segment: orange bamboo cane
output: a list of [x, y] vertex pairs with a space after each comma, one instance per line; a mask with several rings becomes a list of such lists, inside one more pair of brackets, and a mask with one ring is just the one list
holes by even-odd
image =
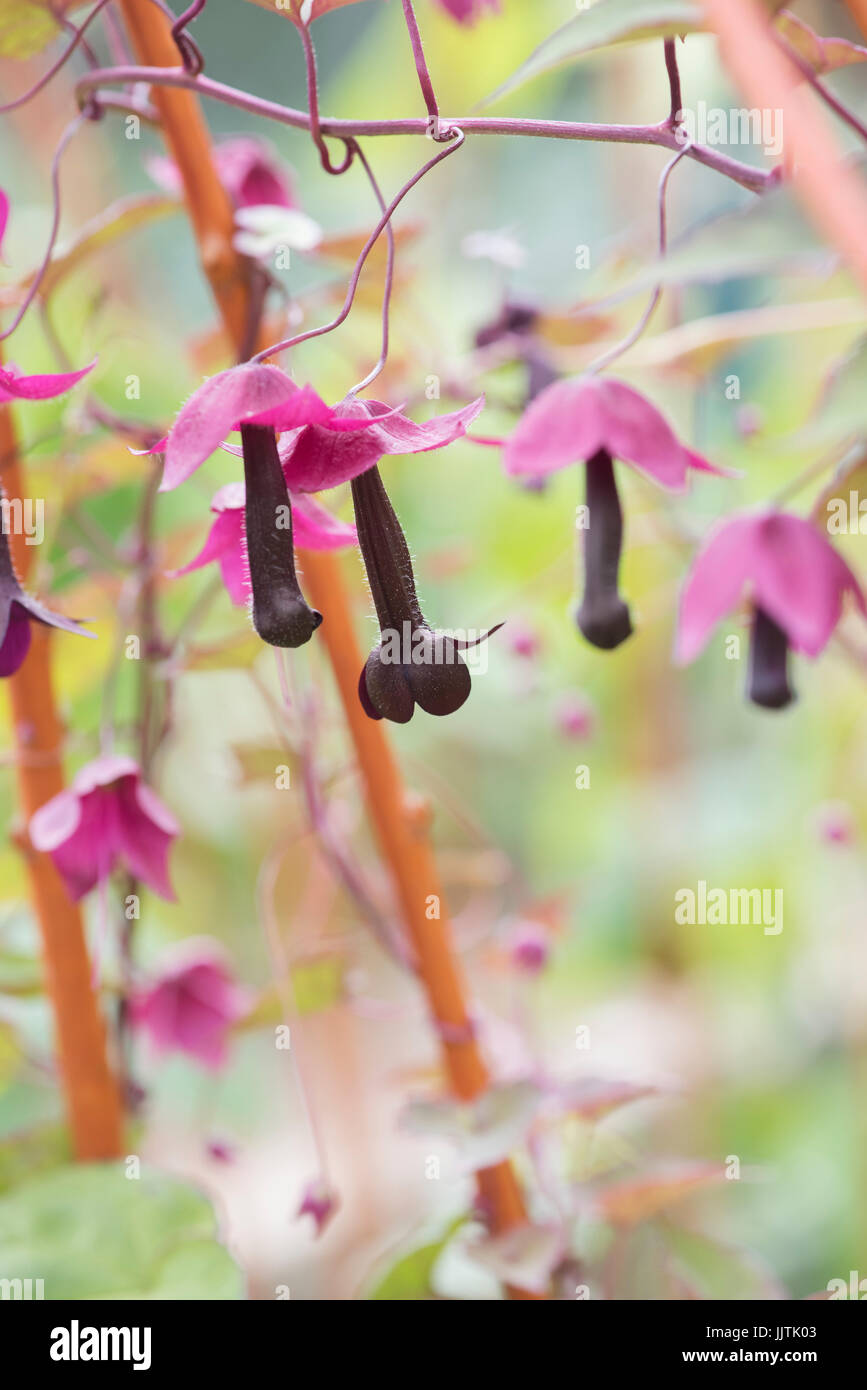
[[[70, 900], [50, 857], [35, 852], [25, 834], [22, 839], [32, 899], [40, 930], [47, 988], [54, 1016], [58, 1064], [75, 1156], [82, 1161], [117, 1157], [122, 1146], [122, 1112], [118, 1087], [107, 1062], [105, 1030], [93, 988], [81, 914]], [[20, 670], [6, 681], [10, 696], [20, 804], [25, 820], [63, 788], [62, 749], [63, 729], [55, 707], [51, 673], [51, 630], [33, 623], [31, 648]], [[0, 481], [10, 501], [24, 497], [24, 479], [10, 407], [0, 405]], [[31, 554], [21, 535], [11, 535], [10, 540], [18, 575], [24, 580]]]
[[767, 12], [753, 0], [701, 0], [709, 25], [719, 38], [722, 56], [730, 74], [751, 104], [756, 107], [782, 110], [786, 171], [813, 223], [846, 260], [867, 294], [867, 241], [863, 235], [867, 220], [867, 188], [852, 167], [844, 163], [832, 129], [814, 93], [802, 83], [800, 74], [775, 43]]
[[[460, 970], [451, 943], [446, 908], [427, 836], [423, 811], [413, 811], [382, 726], [366, 717], [357, 698], [357, 681], [363, 662], [349, 614], [349, 605], [337, 560], [325, 552], [303, 556], [304, 577], [310, 601], [326, 615], [319, 635], [324, 637], [365, 785], [369, 808], [418, 957], [420, 974], [439, 1033], [446, 1068], [455, 1093], [466, 1100], [483, 1092], [489, 1077], [472, 1031]], [[249, 291], [244, 264], [231, 247], [232, 207], [215, 171], [207, 128], [192, 92], [157, 89], [152, 96], [162, 118], [165, 137], [182, 178], [203, 265], [228, 333], [237, 349], [247, 334]], [[166, 20], [148, 0], [121, 0], [121, 7], [139, 60], [148, 66], [177, 67], [178, 57]], [[478, 1186], [496, 1231], [505, 1231], [527, 1220], [521, 1192], [511, 1164], [504, 1162], [478, 1174]], [[431, 902], [438, 904], [439, 916], [429, 915]], [[513, 1297], [530, 1298], [534, 1296], [513, 1290]]]
[[846, 3], [861, 31], [865, 38], [867, 38], [867, 0], [846, 0]]

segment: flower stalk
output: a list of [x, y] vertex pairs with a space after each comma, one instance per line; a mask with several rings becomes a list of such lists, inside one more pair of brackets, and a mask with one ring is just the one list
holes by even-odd
[[[358, 701], [357, 680], [363, 662], [350, 616], [350, 607], [337, 560], [328, 552], [304, 552], [304, 583], [315, 607], [327, 614], [321, 632], [327, 649], [364, 782], [370, 812], [418, 958], [419, 970], [439, 1037], [448, 1076], [456, 1094], [466, 1101], [481, 1093], [489, 1082], [467, 1008], [464, 985], [452, 945], [445, 902], [427, 835], [427, 811], [410, 801], [381, 724], [368, 718]], [[232, 210], [214, 167], [207, 130], [191, 91], [159, 91], [154, 94], [161, 113], [165, 136], [182, 177], [203, 264], [227, 330], [236, 347], [243, 343], [247, 324], [247, 268], [231, 247]], [[139, 61], [158, 67], [171, 67], [176, 59], [168, 23], [149, 0], [120, 0]], [[478, 1174], [479, 1195], [495, 1232], [505, 1231], [527, 1220], [521, 1191], [510, 1163], [502, 1162]], [[429, 917], [430, 902], [439, 904], [440, 917]], [[513, 1297], [533, 1298], [538, 1296], [512, 1290]]]

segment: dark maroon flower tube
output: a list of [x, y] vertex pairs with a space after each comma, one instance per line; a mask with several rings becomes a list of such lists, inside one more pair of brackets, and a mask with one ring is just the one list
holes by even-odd
[[274, 428], [241, 424], [241, 432], [246, 486], [245, 517], [246, 540], [252, 595], [252, 617], [255, 630], [266, 643], [277, 647], [296, 648], [305, 644], [322, 622], [322, 615], [308, 605], [300, 589], [295, 567], [291, 505], [278, 451]]
[[584, 535], [584, 593], [576, 618], [579, 629], [590, 643], [603, 650], [614, 649], [627, 639], [633, 631], [628, 607], [619, 594], [618, 580], [623, 532], [622, 514], [611, 455], [605, 450], [600, 450], [586, 462], [586, 499], [589, 515], [589, 524]]
[[787, 633], [759, 606], [755, 611], [751, 640], [749, 684], [748, 692], [750, 701], [762, 707], [776, 710], [787, 707], [795, 698], [788, 679], [788, 664], [789, 646]]
[[412, 718], [416, 704], [429, 714], [442, 716], [455, 712], [470, 696], [471, 675], [459, 654], [468, 644], [431, 630], [420, 609], [409, 550], [404, 535], [376, 466], [351, 481], [358, 537], [381, 630], [380, 641], [371, 653], [360, 676], [359, 695], [363, 708], [370, 718], [405, 723]]

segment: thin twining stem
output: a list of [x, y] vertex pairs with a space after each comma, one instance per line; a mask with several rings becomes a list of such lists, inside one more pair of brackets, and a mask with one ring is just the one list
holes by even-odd
[[431, 135], [434, 140], [440, 140], [440, 122], [439, 109], [425, 55], [420, 32], [413, 5], [412, 0], [402, 0], [405, 20], [412, 48], [419, 83], [430, 119]]
[[281, 341], [266, 348], [250, 359], [256, 363], [310, 339], [323, 335], [339, 327], [346, 319], [352, 307], [361, 272], [369, 254], [381, 233], [385, 229], [399, 204], [417, 183], [432, 169], [464, 144], [464, 133], [454, 127], [451, 141], [413, 175], [384, 210], [379, 221], [364, 246], [354, 268], [343, 306], [337, 316], [328, 323]]
[[780, 34], [775, 34], [775, 41], [788, 58], [798, 69], [828, 107], [857, 133], [861, 139], [867, 142], [867, 127], [859, 119], [821, 80], [809, 62]]
[[[274, 103], [203, 76], [194, 78], [180, 69], [129, 65], [121, 65], [87, 73], [78, 81], [76, 89], [79, 104], [88, 99], [103, 100], [97, 89], [103, 84], [147, 84], [187, 89], [201, 96], [301, 130], [311, 130], [310, 113]], [[467, 135], [502, 135], [656, 146], [676, 151], [682, 143], [668, 121], [650, 125], [617, 125], [503, 117], [448, 118], [443, 127], [457, 126]], [[342, 138], [399, 135], [430, 135], [429, 118], [405, 118], [390, 120], [327, 119], [320, 119], [320, 134]], [[692, 144], [688, 151], [689, 157], [756, 193], [765, 191], [779, 180], [779, 170], [764, 171], [703, 145]], [[113, 98], [111, 106], [141, 115], [141, 108], [130, 95], [125, 105], [120, 97]]]
[[681, 84], [676, 49], [676, 38], [664, 40], [664, 53], [669, 82], [671, 103], [670, 107], [669, 124], [674, 127], [681, 121], [682, 101]]
[[173, 22], [171, 35], [180, 53], [185, 69], [194, 76], [200, 75], [204, 68], [204, 58], [199, 47], [187, 31], [187, 27], [204, 9], [206, 0], [192, 0], [192, 4]]
[[[636, 325], [623, 340], [591, 362], [586, 369], [587, 374], [594, 374], [612, 363], [632, 347], [640, 338], [646, 329], [657, 307], [663, 293], [663, 286], [660, 281], [654, 288], [644, 312]], [[688, 153], [690, 145], [686, 144], [665, 167], [660, 179], [658, 193], [659, 225], [659, 259], [664, 258], [667, 250], [667, 228], [666, 193], [669, 179], [674, 169], [681, 159]]]
[[[63, 67], [76, 49], [82, 42], [85, 34], [91, 23], [111, 0], [98, 0], [93, 9], [80, 26], [74, 26], [74, 37], [56, 61], [36, 83], [24, 93], [11, 101], [0, 106], [0, 114], [13, 111], [25, 104], [42, 90]], [[98, 67], [93, 71], [99, 71]]]
[[0, 333], [0, 343], [8, 338], [18, 327], [34, 300], [50, 263], [56, 242], [60, 223], [61, 209], [59, 181], [60, 162], [67, 147], [80, 128], [92, 118], [87, 111], [81, 111], [69, 124], [63, 132], [52, 159], [51, 180], [53, 207], [52, 223], [48, 242], [42, 261], [11, 324]]
[[[381, 351], [377, 362], [370, 372], [346, 394], [354, 396], [371, 385], [381, 373], [387, 361], [389, 346], [389, 333], [390, 305], [393, 286], [395, 251], [395, 240], [390, 216], [385, 225], [387, 241], [387, 257], [382, 309]], [[383, 195], [369, 163], [359, 144], [356, 141], [355, 150], [368, 178], [383, 216], [388, 212]]]
[[349, 168], [356, 148], [350, 140], [345, 140], [346, 151], [343, 163], [337, 166], [332, 164], [331, 157], [321, 131], [319, 111], [318, 80], [315, 49], [307, 25], [302, 23], [298, 28], [302, 41], [305, 60], [310, 133], [319, 153], [322, 166], [327, 173], [339, 176]]

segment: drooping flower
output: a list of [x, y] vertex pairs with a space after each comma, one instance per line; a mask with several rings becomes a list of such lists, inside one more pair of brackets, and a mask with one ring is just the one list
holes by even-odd
[[[202, 550], [185, 566], [170, 572], [169, 577], [178, 578], [214, 562], [219, 565], [224, 585], [233, 603], [240, 606], [248, 601], [251, 594], [244, 523], [245, 501], [245, 484], [234, 481], [221, 487], [211, 500], [211, 511], [216, 515]], [[338, 520], [309, 495], [290, 492], [295, 543], [303, 550], [328, 550], [342, 548], [356, 541], [356, 527]]]
[[67, 391], [91, 371], [95, 365], [95, 360], [81, 370], [61, 373], [25, 374], [12, 363], [0, 368], [0, 404], [6, 403], [16, 400], [44, 400], [56, 397]]
[[500, 12], [500, 0], [436, 0], [440, 7], [459, 23], [468, 26], [473, 24], [482, 17], [486, 9], [496, 13]]
[[620, 596], [618, 582], [623, 530], [623, 519], [613, 466], [615, 459], [632, 466], [667, 490], [683, 491], [691, 469], [718, 474], [725, 473], [678, 441], [663, 415], [646, 398], [625, 383], [611, 378], [593, 376], [556, 381], [535, 397], [505, 445], [504, 464], [507, 474], [540, 481], [556, 470], [581, 460], [585, 463], [588, 522], [584, 539], [584, 595], [576, 616], [579, 629], [590, 643], [605, 650], [619, 646], [633, 631], [628, 607]]
[[23, 591], [14, 569], [5, 527], [0, 523], [0, 677], [10, 677], [21, 667], [28, 653], [31, 641], [31, 621], [90, 638], [96, 637], [77, 622], [54, 613]]
[[313, 1219], [316, 1237], [321, 1236], [333, 1217], [339, 1206], [339, 1196], [333, 1187], [323, 1178], [317, 1178], [306, 1185], [297, 1213], [298, 1219], [308, 1214]]
[[703, 648], [713, 627], [747, 595], [753, 612], [749, 697], [755, 704], [774, 709], [785, 707], [795, 698], [788, 681], [788, 648], [814, 658], [821, 654], [842, 615], [844, 595], [851, 593], [863, 615], [867, 618], [867, 605], [856, 577], [825, 536], [808, 521], [773, 509], [732, 518], [715, 528], [693, 564], [682, 595], [676, 649], [677, 659], [684, 664], [693, 660]]
[[352, 480], [352, 491], [359, 542], [380, 627], [381, 638], [371, 652], [359, 679], [359, 699], [369, 718], [405, 723], [412, 718], [416, 705], [431, 715], [446, 716], [462, 706], [470, 694], [471, 676], [459, 653], [497, 631], [497, 627], [472, 642], [432, 630], [422, 613], [417, 596], [412, 563], [405, 537], [376, 465]]
[[[483, 407], [482, 399], [459, 411], [419, 424], [377, 402], [346, 401], [335, 408], [327, 406], [310, 386], [300, 388], [276, 366], [250, 362], [211, 377], [185, 404], [163, 445], [165, 461], [162, 491], [174, 488], [187, 478], [217, 447], [230, 431], [240, 428], [246, 481], [245, 523], [254, 628], [271, 645], [297, 647], [308, 641], [322, 617], [306, 604], [295, 572], [291, 494], [322, 491], [353, 479], [372, 468], [383, 454], [419, 452], [440, 447], [459, 437]], [[277, 431], [287, 432], [278, 452]]]
[[37, 851], [49, 853], [72, 899], [77, 901], [121, 866], [165, 899], [175, 898], [168, 878], [167, 857], [172, 840], [181, 832], [174, 818], [151, 788], [142, 782], [139, 766], [130, 756], [101, 756], [80, 769], [69, 786], [33, 813], [29, 826], [30, 839]]
[[[292, 209], [298, 206], [291, 169], [279, 156], [270, 142], [260, 137], [244, 135], [222, 139], [215, 144], [213, 152], [218, 175], [237, 208], [261, 205], [274, 205]], [[146, 159], [147, 170], [157, 184], [168, 192], [180, 194], [183, 190], [183, 183], [175, 162], [166, 156], [153, 154]]]
[[228, 1036], [233, 1025], [247, 1010], [246, 994], [236, 983], [220, 953], [212, 943], [194, 940], [187, 943], [178, 959], [167, 967], [151, 986], [132, 996], [130, 1010], [131, 1023], [146, 1032], [158, 1052], [183, 1052], [210, 1069], [217, 1069], [226, 1062], [228, 1054]]

